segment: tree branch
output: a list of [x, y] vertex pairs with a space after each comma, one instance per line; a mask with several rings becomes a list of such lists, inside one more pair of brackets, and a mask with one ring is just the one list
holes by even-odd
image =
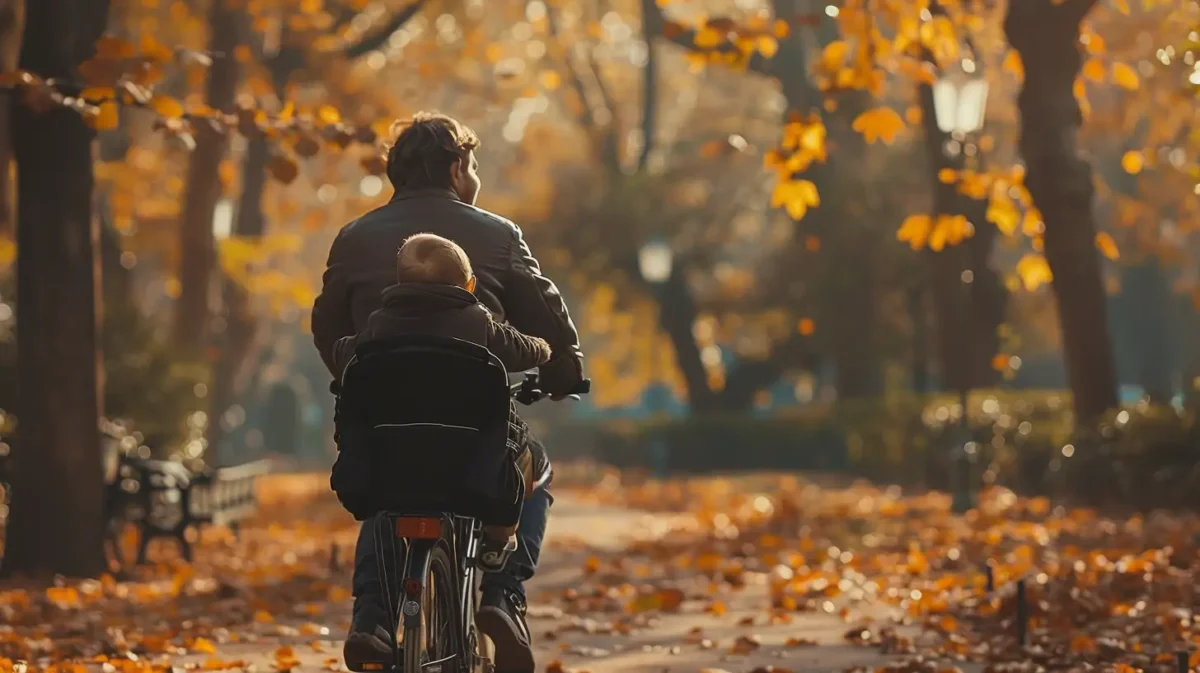
[[658, 12], [661, 18], [661, 11], [656, 0], [642, 0], [643, 37], [647, 51], [647, 57], [642, 69], [643, 84], [641, 125], [642, 129], [642, 146], [637, 163], [637, 169], [640, 173], [645, 170], [656, 143], [658, 80], [658, 54], [657, 47], [653, 39], [654, 34], [652, 20], [654, 13]]
[[[721, 53], [719, 54], [742, 53], [735, 44], [727, 42], [711, 47], [700, 47], [695, 45], [698, 30], [683, 28], [679, 23], [668, 20], [657, 2], [649, 2], [644, 15], [644, 25], [652, 25], [655, 30], [646, 30], [647, 43], [653, 35], [664, 37], [669, 41], [694, 53], [706, 54]], [[746, 66], [747, 70], [766, 76], [775, 76], [771, 64], [771, 60], [756, 52], [748, 60]], [[672, 30], [667, 30], [668, 25], [672, 26]]]
[[[563, 45], [565, 65], [569, 82], [579, 99], [581, 108], [577, 116], [579, 122], [591, 140], [598, 158], [613, 172], [619, 171], [620, 165], [614, 110], [611, 97], [608, 92], [591, 54], [587, 55], [587, 71], [580, 66], [570, 46]], [[557, 14], [556, 8], [548, 4], [546, 10], [548, 33], [551, 40], [559, 41]], [[601, 104], [609, 117], [608, 122], [602, 122], [596, 112], [597, 106], [593, 105], [592, 98], [585, 76], [590, 78], [601, 99]]]
[[395, 12], [383, 26], [363, 36], [359, 40], [348, 45], [344, 49], [344, 55], [351, 59], [360, 57], [383, 46], [386, 42], [422, 9], [427, 0], [415, 0], [401, 10]]

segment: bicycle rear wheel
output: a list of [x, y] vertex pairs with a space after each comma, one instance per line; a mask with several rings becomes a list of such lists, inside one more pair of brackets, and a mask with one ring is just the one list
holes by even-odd
[[428, 571], [420, 603], [420, 618], [410, 626], [406, 625], [403, 631], [404, 673], [419, 673], [426, 670], [450, 673], [469, 670], [469, 656], [464, 650], [463, 621], [458, 603], [458, 577], [455, 565], [445, 545], [439, 543], [430, 552]]

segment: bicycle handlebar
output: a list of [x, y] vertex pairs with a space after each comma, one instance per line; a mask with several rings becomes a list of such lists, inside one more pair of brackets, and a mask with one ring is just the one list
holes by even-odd
[[[537, 372], [527, 372], [521, 382], [510, 385], [510, 393], [516, 401], [528, 406], [549, 396], [544, 392], [538, 387], [539, 377]], [[582, 395], [590, 393], [591, 383], [590, 379], [583, 379], [572, 388], [565, 397], [578, 401]]]

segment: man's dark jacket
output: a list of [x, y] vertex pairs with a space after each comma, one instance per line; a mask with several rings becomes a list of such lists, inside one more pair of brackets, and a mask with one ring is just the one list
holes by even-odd
[[344, 227], [333, 242], [324, 276], [322, 292], [315, 301], [311, 320], [316, 347], [335, 378], [341, 376], [334, 360], [334, 344], [342, 337], [354, 335], [366, 328], [370, 314], [382, 306], [382, 292], [395, 282], [396, 253], [405, 239], [419, 233], [432, 233], [454, 241], [466, 251], [477, 279], [475, 294], [499, 322], [508, 322], [523, 333], [544, 339], [552, 349], [553, 362], [541, 368], [541, 388], [550, 394], [564, 394], [582, 378], [582, 360], [577, 331], [556, 285], [544, 276], [517, 226], [508, 220], [460, 201], [451, 189], [400, 190], [390, 202]]

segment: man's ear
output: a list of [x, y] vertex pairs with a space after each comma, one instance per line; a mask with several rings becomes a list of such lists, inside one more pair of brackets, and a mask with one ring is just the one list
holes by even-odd
[[477, 281], [476, 276], [472, 275], [468, 280], [466, 284], [465, 289], [469, 292], [474, 293], [476, 287]]

